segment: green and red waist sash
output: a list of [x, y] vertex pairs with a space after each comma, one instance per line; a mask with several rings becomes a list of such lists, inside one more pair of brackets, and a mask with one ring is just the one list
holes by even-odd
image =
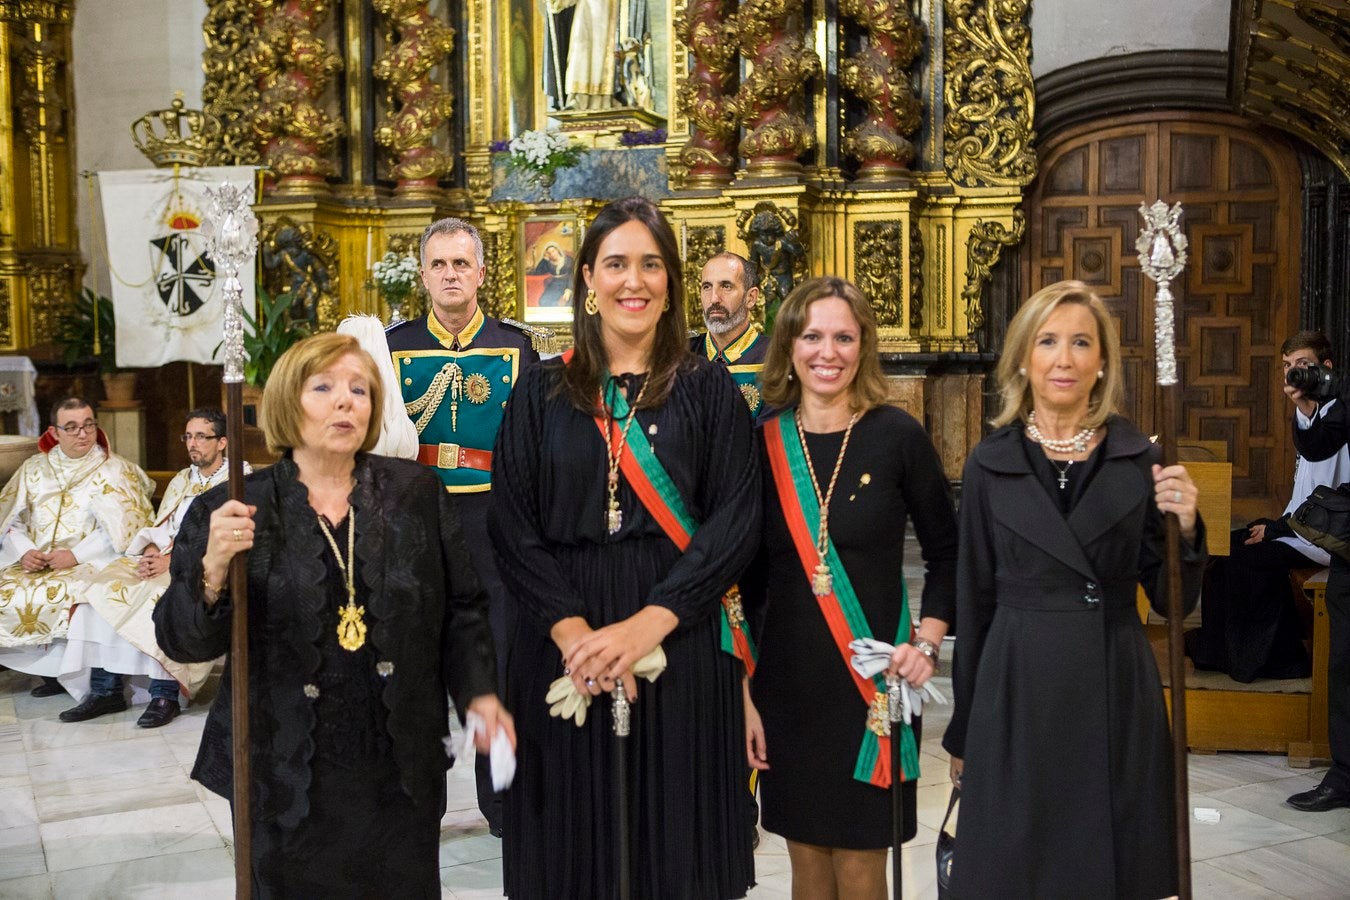
[[[883, 788], [891, 786], [891, 724], [888, 716], [886, 687], [884, 672], [868, 678], [853, 670], [849, 645], [855, 639], [873, 637], [873, 633], [832, 539], [828, 544], [825, 560], [832, 575], [832, 591], [816, 598], [843, 663], [866, 708], [866, 725], [854, 768], [853, 778]], [[821, 514], [794, 416], [785, 412], [763, 425], [766, 448], [778, 497], [808, 585], [819, 561], [816, 539]], [[902, 723], [900, 738], [901, 782], [915, 780], [919, 777], [918, 752], [911, 725]], [[912, 630], [907, 593], [901, 582], [901, 615], [894, 644], [909, 640]]]
[[[636, 427], [630, 429], [621, 451], [619, 468], [645, 508], [661, 527], [665, 534], [683, 553], [700, 525], [689, 512], [670, 476], [655, 454], [645, 432]], [[741, 660], [749, 674], [753, 675], [757, 654], [745, 622], [738, 587], [733, 585], [721, 599], [722, 612], [720, 645], [722, 650]], [[622, 423], [629, 414], [629, 404], [622, 392], [611, 386], [608, 398], [611, 416], [596, 416], [594, 420], [602, 435], [609, 429], [610, 446], [619, 446], [622, 439]], [[564, 364], [571, 362], [571, 350], [563, 354]]]

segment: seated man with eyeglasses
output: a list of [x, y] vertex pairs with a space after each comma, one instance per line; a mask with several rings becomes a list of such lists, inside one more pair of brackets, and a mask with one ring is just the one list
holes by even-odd
[[[142, 729], [164, 726], [180, 714], [180, 702], [190, 700], [209, 676], [213, 663], [182, 664], [167, 657], [157, 644], [152, 614], [156, 604], [169, 585], [168, 570], [175, 538], [193, 500], [211, 488], [228, 480], [226, 417], [221, 410], [207, 407], [189, 411], [181, 438], [191, 463], [169, 482], [153, 524], [141, 529], [126, 548], [126, 553], [93, 576], [83, 599], [118, 635], [170, 673], [172, 680], [150, 680], [150, 702], [136, 723]], [[86, 667], [77, 656], [77, 647], [72, 643], [62, 666], [62, 681]], [[122, 694], [117, 680], [113, 693]], [[251, 471], [247, 462], [243, 464], [245, 475]]]
[[[63, 691], [55, 676], [62, 674], [70, 640], [101, 647], [101, 663], [121, 671], [133, 669], [168, 682], [176, 694], [176, 684], [158, 663], [134, 668], [140, 654], [81, 601], [92, 576], [122, 554], [138, 531], [150, 522], [152, 481], [138, 466], [111, 452], [88, 400], [66, 396], [52, 407], [50, 428], [39, 438], [39, 452], [25, 461], [0, 493], [0, 663], [11, 669], [44, 677], [33, 696], [55, 696]], [[84, 702], [60, 715], [63, 721], [80, 721], [126, 708], [118, 676], [96, 669], [84, 678], [62, 682]]]

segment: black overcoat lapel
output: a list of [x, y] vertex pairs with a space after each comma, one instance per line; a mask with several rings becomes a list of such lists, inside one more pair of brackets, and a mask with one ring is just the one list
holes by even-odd
[[1022, 444], [1020, 428], [1007, 428], [989, 437], [989, 454], [981, 459], [983, 465], [998, 476], [998, 486], [992, 493], [991, 506], [994, 517], [1020, 537], [1091, 580], [1100, 580], [1086, 549], [1138, 507], [1138, 493], [1130, 488], [1138, 477], [1138, 464], [1132, 459], [1148, 449], [1148, 440], [1125, 420], [1114, 416], [1107, 422], [1107, 436], [1099, 452], [1106, 454], [1101, 466], [1067, 519], [1055, 505], [1031, 467]]

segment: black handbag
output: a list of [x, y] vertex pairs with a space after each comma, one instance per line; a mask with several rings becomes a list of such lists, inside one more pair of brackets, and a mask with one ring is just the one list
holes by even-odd
[[1294, 532], [1316, 546], [1344, 559], [1350, 559], [1350, 485], [1333, 488], [1319, 484], [1290, 517], [1289, 525]]
[[953, 787], [951, 793], [947, 810], [940, 829], [936, 845], [936, 864], [937, 892], [939, 900], [947, 900], [951, 897], [950, 888], [955, 842], [955, 837], [947, 829], [948, 823], [960, 797], [960, 787]]

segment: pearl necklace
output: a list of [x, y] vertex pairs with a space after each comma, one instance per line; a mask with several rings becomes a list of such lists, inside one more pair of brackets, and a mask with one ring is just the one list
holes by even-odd
[[1032, 440], [1051, 451], [1059, 453], [1083, 453], [1087, 451], [1089, 444], [1096, 432], [1096, 428], [1084, 428], [1068, 439], [1059, 440], [1046, 438], [1035, 423], [1035, 411], [1030, 411], [1028, 415], [1025, 431]]

